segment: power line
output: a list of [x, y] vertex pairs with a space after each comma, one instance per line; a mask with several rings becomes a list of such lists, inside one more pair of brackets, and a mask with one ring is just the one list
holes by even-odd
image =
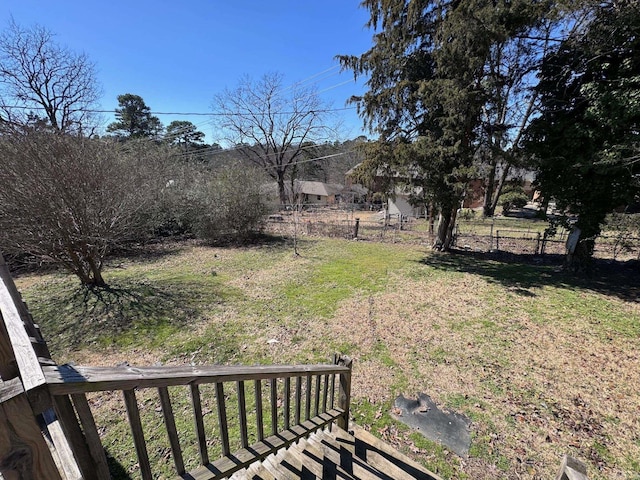
[[[152, 111], [148, 114], [157, 115], [195, 116], [241, 116], [246, 115], [246, 113], [236, 112], [223, 113], [209, 112], [156, 112]], [[0, 105], [0, 108], [9, 109], [36, 110], [47, 110], [43, 107], [15, 105]], [[356, 109], [356, 107], [343, 107], [339, 108], [314, 109], [312, 112], [321, 113], [326, 113]], [[117, 113], [117, 110], [83, 109], [78, 109], [77, 112], [88, 113]], [[285, 111], [281, 112], [272, 112], [273, 115], [290, 115], [300, 113], [293, 111]]]
[[[237, 145], [233, 147], [223, 149], [212, 145], [208, 147], [198, 150], [194, 150], [189, 152], [181, 152], [174, 156], [178, 157], [196, 155], [213, 151], [210, 155], [221, 155], [226, 153], [235, 151], [240, 150], [247, 147], [246, 145]], [[313, 144], [305, 146], [299, 148], [299, 150], [305, 150], [323, 146], [322, 144]], [[268, 157], [278, 155], [283, 152], [274, 152], [272, 153], [265, 154], [262, 156]]]

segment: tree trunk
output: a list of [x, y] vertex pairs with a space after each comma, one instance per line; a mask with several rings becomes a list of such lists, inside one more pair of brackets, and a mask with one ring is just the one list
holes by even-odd
[[94, 287], [103, 288], [107, 286], [107, 285], [102, 276], [101, 271], [101, 262], [97, 264], [93, 257], [87, 258], [87, 262], [90, 268], [92, 280], [90, 287]]
[[505, 165], [498, 184], [493, 193], [493, 197], [491, 203], [489, 207], [490, 215], [488, 216], [493, 216], [498, 203], [501, 192], [507, 179], [510, 167], [510, 164], [505, 164]]
[[541, 212], [540, 215], [541, 218], [547, 218], [547, 211], [549, 206], [550, 200], [549, 196], [545, 196], [542, 200], [541, 205], [539, 212]]
[[448, 251], [452, 247], [454, 239], [453, 231], [454, 229], [457, 216], [457, 207], [452, 207], [450, 208], [443, 208], [440, 214], [436, 238], [432, 248], [439, 251]]
[[277, 177], [278, 193], [281, 205], [281, 206], [285, 206], [288, 203], [287, 200], [286, 192], [285, 187], [285, 182], [284, 171], [278, 171], [277, 173]]
[[435, 206], [432, 202], [428, 207], [429, 209], [428, 219], [429, 227], [429, 235], [433, 235], [434, 233], [435, 219]]
[[575, 226], [567, 239], [566, 246], [565, 269], [574, 274], [590, 274], [592, 269], [594, 248], [595, 248], [595, 235], [587, 235]]
[[494, 213], [494, 209], [491, 208], [493, 197], [495, 179], [496, 169], [496, 164], [494, 163], [491, 167], [487, 180], [485, 184], [485, 188], [483, 204], [483, 215], [486, 217], [491, 217]]

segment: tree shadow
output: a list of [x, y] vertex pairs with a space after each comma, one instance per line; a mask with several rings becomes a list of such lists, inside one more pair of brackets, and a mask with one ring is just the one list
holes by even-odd
[[153, 342], [155, 337], [168, 335], [188, 326], [213, 304], [220, 304], [231, 295], [239, 295], [231, 288], [226, 286], [215, 277], [207, 277], [205, 281], [168, 281], [129, 280], [121, 284], [113, 282], [109, 287], [88, 289], [80, 286], [73, 289], [52, 289], [46, 292], [46, 301], [31, 310], [39, 324], [52, 352], [64, 352], [97, 343], [102, 344], [116, 342], [124, 335], [129, 336], [129, 342]]
[[446, 253], [435, 253], [423, 259], [420, 263], [440, 270], [464, 272], [483, 276], [490, 282], [499, 284], [521, 296], [536, 296], [532, 289], [547, 286], [553, 286], [573, 290], [578, 289], [589, 290], [609, 296], [615, 296], [626, 301], [636, 302], [640, 301], [640, 263], [636, 261], [625, 262], [595, 259], [590, 276], [581, 277], [572, 275], [562, 269], [564, 256], [560, 255], [535, 256], [530, 254], [515, 254], [503, 252], [495, 252], [487, 253], [457, 250]]
[[[165, 257], [178, 254], [185, 249], [188, 244], [183, 240], [176, 240], [169, 242], [163, 241], [126, 245], [121, 245], [111, 251], [104, 260], [108, 265], [115, 264], [114, 268], [118, 268], [116, 265], [124, 260], [133, 260], [140, 264], [151, 263], [160, 260]], [[18, 278], [24, 275], [39, 274], [66, 271], [62, 265], [55, 261], [26, 253], [15, 253], [13, 254], [4, 252], [4, 256], [13, 277]]]

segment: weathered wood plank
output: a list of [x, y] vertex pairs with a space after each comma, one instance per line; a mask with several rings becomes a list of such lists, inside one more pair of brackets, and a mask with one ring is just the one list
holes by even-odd
[[332, 409], [335, 407], [335, 379], [336, 375], [332, 374], [331, 373], [330, 384], [330, 397], [329, 408]]
[[4, 402], [8, 400], [25, 392], [20, 377], [15, 378], [3, 381], [0, 381], [0, 403]]
[[326, 473], [323, 464], [323, 456], [318, 454], [318, 449], [315, 449], [304, 437], [290, 447], [288, 451], [295, 455], [296, 460], [300, 462], [300, 463], [294, 466], [300, 471], [301, 478], [309, 478], [309, 472], [315, 478], [321, 479], [326, 478], [324, 474]]
[[411, 475], [415, 478], [422, 478], [426, 480], [442, 480], [442, 478], [400, 452], [392, 446], [374, 436], [369, 432], [358, 426], [352, 423], [349, 428], [353, 431], [353, 437], [341, 429], [336, 428], [332, 430], [331, 435], [337, 438], [349, 438], [344, 435], [355, 438], [355, 448], [359, 456], [363, 456], [366, 461], [384, 468], [385, 462], [392, 462], [396, 467], [401, 468], [407, 474]]
[[54, 454], [58, 456], [60, 463], [58, 467], [64, 474], [68, 480], [74, 479], [81, 480], [82, 476], [71, 446], [55, 413], [52, 407], [42, 413], [42, 417], [45, 423], [45, 427], [53, 444]]
[[306, 375], [305, 388], [305, 420], [308, 420], [310, 418], [311, 406], [311, 397], [312, 383], [312, 379], [311, 375]]
[[241, 449], [213, 462], [190, 471], [184, 478], [199, 480], [215, 480], [227, 477], [239, 470], [247, 467], [256, 461], [264, 458], [272, 453], [282, 449], [306, 435], [324, 427], [330, 422], [341, 416], [343, 412], [336, 410], [332, 410], [322, 416], [313, 418], [289, 430], [282, 430], [278, 434], [267, 437], [261, 442], [257, 442], [246, 449]]
[[137, 455], [141, 475], [144, 480], [153, 480], [146, 444], [136, 397], [134, 390], [123, 390], [126, 409]]
[[4, 379], [5, 381], [19, 377], [19, 371], [6, 327], [2, 316], [2, 312], [0, 310], [0, 378]]
[[230, 452], [227, 417], [223, 383], [216, 383], [215, 386], [217, 405], [220, 433], [222, 444], [222, 452], [223, 456], [227, 456]]
[[[74, 405], [84, 432], [84, 436], [94, 463], [96, 468], [96, 472], [98, 480], [109, 480], [110, 476], [106, 454], [103, 446], [87, 399], [84, 394], [78, 394], [70, 396]], [[53, 397], [55, 398], [57, 402], [57, 397]]]
[[320, 413], [319, 409], [320, 401], [320, 389], [321, 375], [316, 375], [315, 378], [316, 379], [315, 384], [315, 389], [314, 410], [314, 415], [316, 416]]
[[284, 428], [285, 430], [289, 429], [290, 425], [291, 408], [290, 401], [291, 389], [290, 378], [288, 377], [284, 379], [283, 394], [283, 406]]
[[340, 356], [336, 355], [335, 363], [342, 365], [348, 368], [348, 371], [340, 373], [339, 386], [338, 407], [345, 412], [344, 416], [337, 421], [337, 426], [347, 431], [349, 420], [350, 397], [351, 393], [351, 377], [352, 359], [347, 356]]
[[327, 410], [328, 393], [329, 383], [329, 375], [325, 374], [324, 377], [323, 395], [322, 406], [322, 412], [326, 412]]
[[275, 476], [264, 466], [262, 462], [253, 462], [247, 470], [247, 474], [245, 478], [253, 480], [277, 480]]
[[172, 452], [172, 453], [177, 474], [182, 475], [185, 471], [183, 457], [173, 411], [169, 394], [167, 387], [159, 387], [158, 392], [165, 425]]
[[559, 472], [556, 477], [556, 480], [588, 480], [586, 466], [580, 461], [568, 455], [564, 455], [561, 464]]
[[295, 408], [294, 423], [299, 425], [301, 418], [301, 410], [302, 388], [302, 378], [299, 376], [296, 377], [295, 396]]
[[278, 430], [278, 417], [277, 394], [277, 379], [273, 377], [270, 381], [270, 399], [271, 409], [272, 435], [277, 434]]
[[45, 377], [24, 325], [24, 321], [19, 310], [22, 300], [17, 290], [2, 256], [0, 254], [0, 313], [6, 329], [25, 390], [28, 391], [45, 383]]
[[264, 366], [180, 366], [145, 367], [102, 367], [62, 365], [43, 367], [50, 392], [55, 395], [110, 390], [130, 390], [134, 388], [156, 388], [162, 386], [215, 383], [235, 381], [269, 380], [311, 374], [339, 374], [348, 371], [345, 367], [333, 365], [309, 365], [287, 366], [278, 365]]
[[241, 444], [242, 448], [247, 448], [248, 444], [247, 416], [246, 409], [245, 386], [243, 381], [237, 381], [237, 394], [238, 406], [239, 420], [240, 436]]
[[206, 440], [204, 421], [202, 410], [200, 390], [198, 385], [192, 383], [190, 386], [192, 404], [194, 415], [195, 428], [198, 440], [198, 444], [201, 461], [203, 465], [209, 462], [208, 450]]
[[261, 380], [255, 380], [254, 385], [255, 392], [256, 418], [256, 425], [257, 437], [258, 441], [262, 441], [264, 438], [263, 411], [262, 392], [262, 385]]
[[88, 478], [95, 475], [96, 469], [93, 459], [89, 450], [87, 442], [77, 419], [71, 402], [68, 396], [55, 397], [54, 404], [54, 408], [59, 421], [65, 436], [69, 443], [84, 478]]
[[40, 428], [36, 422], [25, 394], [22, 394], [0, 403], [0, 472], [6, 479], [23, 478], [61, 480], [61, 475], [42, 435]]

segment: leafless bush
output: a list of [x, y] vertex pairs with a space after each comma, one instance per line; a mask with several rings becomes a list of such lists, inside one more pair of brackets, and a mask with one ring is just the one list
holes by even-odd
[[233, 165], [218, 170], [212, 174], [212, 178], [202, 187], [197, 199], [198, 214], [195, 223], [196, 231], [201, 238], [214, 242], [233, 240], [244, 240], [254, 233], [260, 230], [264, 222], [267, 210], [260, 193], [260, 182], [261, 176], [255, 171], [239, 165]]
[[136, 144], [119, 144], [113, 141], [82, 138], [47, 132], [33, 132], [26, 135], [5, 136], [0, 142], [0, 248], [9, 253], [26, 253], [50, 259], [77, 275], [85, 286], [105, 286], [101, 271], [104, 259], [110, 249], [142, 236], [149, 225], [141, 221], [145, 211], [151, 208], [157, 196], [164, 187], [161, 162], [157, 158], [157, 152]]

